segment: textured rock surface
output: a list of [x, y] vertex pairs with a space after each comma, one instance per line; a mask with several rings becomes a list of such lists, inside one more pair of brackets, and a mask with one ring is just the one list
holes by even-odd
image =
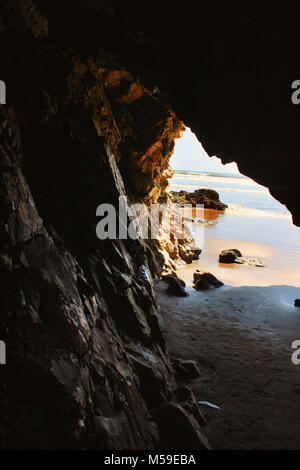
[[161, 211], [162, 217], [157, 240], [149, 240], [148, 245], [158, 250], [163, 257], [163, 270], [165, 273], [170, 272], [174, 272], [180, 264], [188, 263], [189, 264], [198, 259], [201, 253], [201, 249], [195, 245], [195, 241], [188, 226], [189, 217], [187, 217], [180, 206], [170, 201], [169, 195], [167, 195], [167, 201], [161, 204]]
[[[59, 447], [135, 448], [154, 447], [156, 437], [156, 430], [140, 392], [140, 383], [126, 349], [131, 343], [138, 343], [150, 348], [165, 382], [171, 382], [171, 370], [163, 353], [164, 343], [158, 327], [149, 270], [142, 244], [136, 242], [130, 247], [118, 242], [95, 246], [92, 214], [89, 204], [92, 197], [101, 197], [100, 185], [107, 185], [105, 193], [113, 199], [122, 189], [113, 174], [118, 171], [99, 140], [93, 155], [90, 146], [89, 163], [94, 168], [85, 168], [88, 162], [83, 159], [75, 165], [76, 151], [72, 152], [73, 165], [58, 173], [56, 182], [51, 179], [51, 159], [44, 153], [44, 164], [40, 171], [47, 173], [47, 188], [43, 197], [38, 198], [41, 204], [61, 204], [61, 191], [71, 190], [78, 200], [71, 207], [71, 200], [64, 196], [64, 204], [70, 204], [67, 211], [52, 211], [51, 225], [46, 228], [38, 213], [30, 191], [20, 168], [21, 151], [19, 134], [14, 118], [1, 111], [1, 285], [1, 332], [8, 346], [8, 364], [5, 368], [1, 420], [2, 447], [48, 448]], [[86, 198], [82, 198], [82, 192], [73, 191], [77, 170], [83, 178], [93, 177], [95, 184], [86, 189]], [[106, 172], [106, 181], [96, 178], [98, 172]], [[31, 180], [41, 177], [37, 168]], [[59, 237], [66, 234], [66, 243]], [[84, 235], [86, 244], [79, 243]], [[86, 138], [93, 139], [93, 131]]]

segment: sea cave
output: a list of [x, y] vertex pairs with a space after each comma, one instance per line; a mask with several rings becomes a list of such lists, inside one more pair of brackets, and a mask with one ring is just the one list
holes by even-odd
[[[300, 253], [299, 124], [299, 111], [294, 84], [298, 78], [299, 36], [297, 18], [282, 6], [226, 1], [220, 5], [204, 0], [189, 0], [177, 7], [170, 0], [145, 2], [134, 0], [7, 0], [0, 4], [0, 231], [0, 450], [128, 451], [192, 451], [221, 449], [234, 450], [300, 450], [300, 417], [297, 342], [300, 338]], [[175, 220], [170, 233], [161, 221], [158, 237], [122, 236], [117, 231], [105, 236], [98, 220], [113, 205], [121, 232], [135, 217], [131, 213], [121, 219], [120, 199], [144, 207], [146, 216], [157, 203]], [[177, 212], [187, 204], [191, 207], [188, 221], [202, 238], [201, 247], [189, 229], [182, 238], [175, 238]], [[194, 211], [198, 204], [203, 208], [199, 217]]]

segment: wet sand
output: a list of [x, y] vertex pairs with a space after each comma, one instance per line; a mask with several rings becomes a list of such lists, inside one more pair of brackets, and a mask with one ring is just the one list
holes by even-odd
[[[169, 350], [172, 356], [198, 360], [202, 376], [191, 384], [199, 400], [208, 401], [220, 406], [221, 410], [202, 407], [208, 419], [206, 432], [214, 449], [300, 449], [300, 367], [292, 364], [292, 342], [300, 339], [300, 308], [293, 307], [295, 298], [300, 298], [300, 229], [293, 225], [291, 216], [285, 208], [271, 197], [268, 190], [249, 179], [221, 178], [217, 175], [175, 174], [171, 184], [173, 190], [193, 190], [202, 187], [210, 187], [218, 191], [221, 201], [229, 205], [224, 212], [205, 209], [197, 213], [193, 209], [187, 220], [193, 218], [199, 222], [189, 225], [198, 246], [203, 249], [199, 261], [178, 269], [177, 275], [185, 280], [190, 297], [178, 298], [166, 295], [166, 284], [162, 281], [158, 282], [157, 289], [160, 308], [160, 322], [166, 334]], [[193, 274], [197, 269], [211, 273], [224, 283], [224, 287], [203, 292], [197, 292], [192, 288]], [[234, 248], [240, 250], [243, 256], [259, 258], [265, 267], [236, 264], [220, 264], [218, 260], [220, 251]]]
[[201, 370], [201, 377], [190, 384], [199, 400], [209, 401], [220, 406], [221, 410], [202, 407], [208, 421], [206, 432], [214, 449], [300, 449], [300, 366], [293, 365], [291, 361], [291, 344], [296, 339], [300, 339], [300, 309], [293, 306], [293, 300], [300, 295], [300, 288], [288, 286], [251, 287], [225, 287], [204, 292], [197, 292], [191, 287], [187, 287], [190, 297], [182, 298], [171, 297], [165, 293], [167, 287], [165, 282], [159, 280], [157, 287], [160, 310], [160, 323], [166, 335], [168, 346], [171, 356], [197, 360]]
[[[257, 286], [286, 285], [300, 287], [300, 229], [293, 226], [289, 220], [272, 218], [265, 220], [260, 217], [243, 217], [224, 212], [205, 209], [202, 214], [206, 224], [195, 224], [196, 230], [193, 234], [202, 250], [200, 258], [191, 265], [178, 270], [178, 274], [191, 286], [194, 270], [199, 269], [212, 273], [226, 285], [239, 286]], [[223, 250], [234, 248], [240, 250], [243, 256], [259, 258], [263, 263], [263, 268], [234, 264], [219, 264], [218, 259], [219, 253]]]
[[[166, 292], [166, 282], [160, 281], [157, 285], [161, 326], [165, 332], [171, 356], [197, 360], [201, 370], [201, 377], [190, 384], [200, 401], [208, 401], [220, 406], [221, 410], [202, 407], [208, 421], [206, 432], [214, 449], [300, 449], [300, 366], [292, 365], [292, 342], [300, 339], [300, 308], [294, 307], [294, 300], [300, 297], [300, 229], [293, 226], [291, 220], [284, 218], [254, 216], [256, 211], [249, 211], [253, 216], [238, 215], [225, 211], [203, 210], [202, 221], [196, 224], [196, 235], [203, 244], [200, 259], [177, 270], [178, 276], [185, 280], [190, 296], [183, 298], [170, 297]], [[236, 264], [220, 264], [217, 257], [223, 249], [239, 248], [243, 255], [260, 259], [265, 267]], [[192, 288], [193, 274], [196, 269], [213, 273], [226, 286], [199, 293]]]
[[[227, 240], [210, 237], [209, 241], [206, 239], [204, 248], [199, 260], [195, 261], [190, 265], [180, 267], [177, 272], [178, 276], [185, 280], [188, 286], [193, 284], [193, 274], [196, 269], [212, 273], [226, 285], [237, 286], [259, 286], [282, 285], [288, 285], [296, 287], [300, 287], [300, 270], [297, 262], [293, 263], [284, 262], [280, 263], [277, 259], [277, 250], [265, 244], [255, 242], [239, 240]], [[236, 248], [240, 250], [244, 257], [253, 257], [261, 260], [264, 266], [262, 268], [253, 266], [236, 264], [224, 264], [218, 262], [218, 256], [221, 250]]]

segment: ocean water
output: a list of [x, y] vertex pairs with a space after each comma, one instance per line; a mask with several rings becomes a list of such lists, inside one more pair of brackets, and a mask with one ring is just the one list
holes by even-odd
[[[236, 174], [195, 172], [176, 172], [170, 182], [170, 190], [177, 191], [184, 190], [190, 192], [200, 188], [208, 188], [216, 190], [219, 194], [220, 200], [228, 205], [228, 209], [224, 212], [205, 210], [204, 215], [207, 223], [204, 230], [204, 242], [203, 249], [200, 259], [200, 268], [207, 270], [212, 269], [220, 275], [222, 280], [232, 285], [289, 285], [300, 287], [300, 228], [293, 225], [292, 217], [286, 207], [272, 197], [268, 189], [245, 176]], [[263, 261], [265, 267], [261, 268], [237, 265], [226, 266], [218, 263], [218, 255], [222, 249], [239, 248], [243, 255], [257, 257]]]
[[260, 185], [249, 178], [242, 175], [219, 173], [214, 173], [176, 172], [170, 182], [170, 190], [175, 191], [184, 190], [188, 192], [192, 192], [199, 188], [208, 188], [216, 190], [219, 194], [221, 201], [229, 205], [229, 210], [231, 213], [244, 214], [249, 216], [266, 217], [271, 217], [291, 219], [291, 216], [286, 207], [273, 198], [270, 194], [268, 188]]

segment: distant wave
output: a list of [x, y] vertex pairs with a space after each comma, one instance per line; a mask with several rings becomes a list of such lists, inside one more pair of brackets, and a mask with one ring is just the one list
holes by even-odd
[[221, 178], [217, 175], [205, 174], [202, 173], [197, 175], [189, 173], [176, 173], [170, 181], [169, 191], [177, 191], [184, 190], [191, 193], [197, 189], [203, 188], [216, 190], [219, 194], [221, 200], [229, 206], [225, 213], [233, 215], [238, 215], [246, 217], [273, 218], [277, 218], [291, 220], [291, 216], [287, 209], [270, 195], [269, 189], [246, 177], [240, 178], [231, 175]]
[[232, 214], [233, 215], [244, 216], [255, 217], [276, 218], [287, 219], [291, 219], [291, 214], [286, 210], [287, 211], [281, 210], [283, 211], [262, 210], [258, 209], [248, 208], [239, 204], [229, 204], [227, 210], [226, 208], [226, 213]]
[[[264, 194], [269, 194], [269, 190], [267, 188], [257, 189], [246, 189], [242, 188], [224, 187], [207, 186], [201, 185], [201, 189], [212, 189], [218, 191], [219, 191], [242, 192], [256, 194], [261, 194], [266, 193]], [[172, 184], [171, 182], [171, 190], [173, 190], [173, 187], [180, 188], [193, 189], [193, 190], [197, 189], [197, 185], [181, 184], [177, 184], [173, 182]]]
[[175, 174], [177, 174], [181, 176], [187, 175], [198, 176], [210, 176], [222, 178], [232, 178], [230, 177], [241, 179], [248, 179], [248, 177], [238, 173], [228, 173], [208, 172], [204, 172], [192, 170], [191, 171], [183, 170], [175, 170]]
[[175, 173], [173, 178], [169, 181], [174, 182], [177, 180], [192, 180], [200, 186], [202, 182], [219, 183], [223, 182], [229, 185], [231, 184], [253, 186], [265, 188], [249, 178], [231, 175], [224, 175], [222, 176], [210, 174], [205, 174], [201, 173], [197, 174], [189, 173]]

